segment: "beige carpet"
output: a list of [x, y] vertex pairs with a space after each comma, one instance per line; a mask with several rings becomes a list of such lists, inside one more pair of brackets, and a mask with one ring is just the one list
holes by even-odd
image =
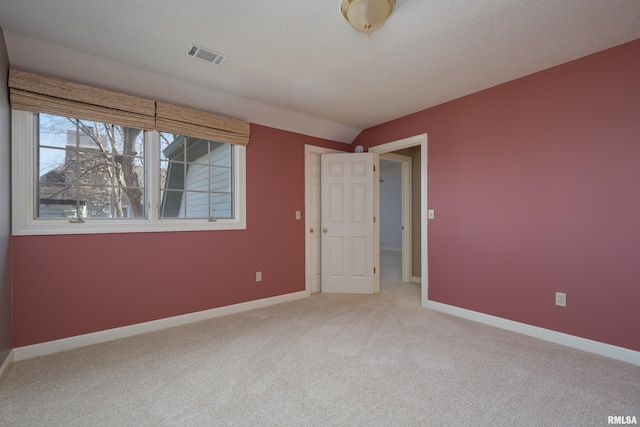
[[16, 363], [0, 385], [0, 426], [301, 426], [306, 425], [413, 426], [606, 426], [610, 415], [636, 416], [640, 420], [640, 367], [575, 350], [421, 308], [419, 285], [399, 282], [395, 260], [386, 256], [382, 267], [383, 281], [382, 292], [372, 296], [316, 294], [303, 300]]

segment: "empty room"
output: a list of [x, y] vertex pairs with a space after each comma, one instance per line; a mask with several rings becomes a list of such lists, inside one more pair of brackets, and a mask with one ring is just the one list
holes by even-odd
[[71, 0], [0, 0], [0, 297], [0, 426], [384, 425], [395, 426], [597, 426], [638, 424], [640, 409], [640, 3], [636, 0], [569, 0], [560, 2], [511, 0], [356, 0], [253, 2], [206, 0], [80, 2]]

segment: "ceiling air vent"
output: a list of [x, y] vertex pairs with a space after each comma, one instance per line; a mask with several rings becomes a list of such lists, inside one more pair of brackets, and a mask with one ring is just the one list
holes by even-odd
[[216, 65], [221, 66], [228, 58], [228, 56], [212, 51], [196, 45], [191, 43], [187, 52], [187, 55], [197, 58]]

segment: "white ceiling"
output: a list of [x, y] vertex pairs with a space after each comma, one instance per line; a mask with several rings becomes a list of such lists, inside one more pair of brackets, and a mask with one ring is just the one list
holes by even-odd
[[[3, 30], [158, 74], [162, 76], [272, 107], [283, 114], [293, 113], [292, 120], [312, 117], [321, 120], [310, 124], [308, 134], [350, 142], [354, 132], [547, 68], [617, 45], [640, 38], [640, 0], [397, 0], [396, 9], [383, 27], [369, 36], [356, 32], [343, 19], [339, 10], [340, 0], [280, 0], [276, 1], [204, 0], [116, 0], [102, 1], [72, 0], [0, 0], [0, 26]], [[185, 55], [190, 42], [230, 56], [220, 68]], [[347, 135], [325, 135], [319, 128], [332, 123], [342, 125]], [[20, 54], [9, 49], [10, 62], [18, 61]], [[259, 117], [241, 117], [259, 123]]]

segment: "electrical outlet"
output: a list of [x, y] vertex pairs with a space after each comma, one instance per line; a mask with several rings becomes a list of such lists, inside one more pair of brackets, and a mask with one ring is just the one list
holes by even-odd
[[258, 272], [256, 272], [256, 282], [261, 282], [262, 280], [262, 272], [260, 271]]
[[555, 297], [555, 304], [558, 306], [566, 307], [566, 293], [558, 292], [556, 292]]

